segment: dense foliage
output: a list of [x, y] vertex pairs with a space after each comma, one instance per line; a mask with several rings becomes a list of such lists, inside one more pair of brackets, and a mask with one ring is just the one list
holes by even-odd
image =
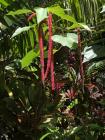
[[65, 1], [57, 0], [16, 0], [0, 0], [0, 75], [0, 139], [3, 140], [47, 140], [88, 140], [86, 139], [95, 140], [105, 140], [105, 126], [104, 128], [105, 120], [105, 71], [105, 29], [104, 31], [105, 23], [105, 0], [63, 0]]

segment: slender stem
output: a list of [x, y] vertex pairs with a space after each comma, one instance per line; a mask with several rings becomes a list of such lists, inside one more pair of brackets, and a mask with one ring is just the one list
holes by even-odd
[[84, 93], [84, 70], [83, 65], [82, 54], [82, 50], [81, 39], [80, 28], [77, 29], [78, 37], [78, 47], [80, 60], [80, 73], [81, 79], [82, 89]]
[[43, 40], [42, 34], [41, 27], [39, 27], [38, 35], [39, 41], [40, 52], [40, 56], [41, 70], [41, 75], [42, 83], [44, 83], [44, 53]]
[[53, 15], [49, 14], [48, 19], [48, 24], [49, 38], [49, 42], [48, 55], [47, 66], [45, 74], [45, 79], [46, 79], [50, 70], [51, 64], [51, 59], [52, 53], [51, 55], [52, 48], [53, 46], [51, 36], [52, 38], [52, 16]]

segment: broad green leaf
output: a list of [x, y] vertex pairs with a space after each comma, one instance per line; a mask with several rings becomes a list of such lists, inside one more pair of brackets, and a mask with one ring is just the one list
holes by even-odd
[[32, 62], [34, 58], [38, 57], [39, 55], [39, 51], [35, 52], [35, 50], [31, 50], [31, 52], [30, 50], [22, 60], [21, 62], [22, 68], [29, 66]]
[[51, 13], [59, 15], [60, 14], [64, 15], [65, 14], [64, 9], [59, 6], [51, 6], [53, 7], [48, 7], [48, 12], [52, 12]]
[[0, 0], [0, 3], [4, 5], [6, 8], [9, 4], [4, 0]]
[[80, 26], [81, 27], [89, 31], [91, 31], [91, 30], [88, 26], [83, 23], [78, 23]]
[[51, 133], [47, 133], [43, 135], [40, 139], [40, 140], [44, 140], [48, 135], [51, 135]]
[[24, 14], [31, 13], [32, 11], [28, 9], [20, 9], [16, 11], [11, 11], [6, 15], [11, 15], [12, 16]]
[[104, 13], [105, 11], [105, 5], [103, 5], [102, 10], [100, 13]]
[[64, 9], [59, 6], [55, 6], [57, 7], [50, 7], [48, 8], [48, 12], [50, 12], [60, 17], [62, 17], [60, 18], [71, 22], [76, 22], [76, 21], [73, 17], [66, 14], [65, 15]]
[[47, 8], [37, 8], [35, 9], [37, 17], [37, 22], [38, 24], [42, 21], [47, 18]]
[[83, 23], [75, 23], [70, 27], [67, 29], [75, 29], [80, 27], [85, 29], [89, 31], [91, 31], [91, 30], [88, 26]]
[[78, 43], [78, 39], [77, 34], [73, 33], [68, 33], [66, 37], [61, 35], [56, 35], [52, 36], [52, 40], [55, 42], [59, 43], [63, 46], [65, 46], [69, 48], [72, 48], [74, 43]]
[[67, 38], [70, 39], [71, 42], [78, 43], [78, 38], [77, 34], [73, 33], [67, 33]]
[[84, 53], [84, 58], [83, 62], [87, 62], [96, 57], [97, 57], [97, 55], [94, 51], [92, 47], [92, 46], [88, 47], [85, 47], [84, 51], [83, 55]]
[[100, 57], [105, 57], [105, 46], [93, 45], [95, 46], [88, 46], [90, 47], [87, 46], [85, 47], [83, 53], [84, 57], [83, 61], [84, 63], [92, 60], [93, 59], [102, 58]]
[[30, 30], [30, 28], [36, 27], [34, 26], [36, 25], [31, 25], [33, 26], [20, 27], [14, 32], [11, 38], [12, 38], [22, 33], [23, 32]]
[[73, 17], [66, 14], [62, 15], [62, 14], [57, 15], [60, 16], [62, 19], [75, 23], [76, 21]]

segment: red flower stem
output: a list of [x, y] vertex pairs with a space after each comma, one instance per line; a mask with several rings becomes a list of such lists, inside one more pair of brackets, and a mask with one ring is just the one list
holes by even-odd
[[55, 82], [54, 69], [54, 61], [53, 50], [51, 56], [52, 56], [51, 61], [51, 81], [52, 93], [54, 93], [55, 89]]
[[77, 29], [78, 37], [78, 47], [80, 59], [80, 70], [81, 82], [84, 88], [84, 71], [82, 57], [82, 50], [81, 39], [80, 28]]
[[48, 19], [48, 24], [49, 38], [49, 42], [48, 55], [47, 66], [45, 74], [45, 79], [46, 79], [50, 70], [51, 64], [51, 57], [52, 53], [51, 55], [52, 48], [53, 46], [51, 36], [52, 38], [52, 16], [49, 12]]
[[53, 42], [51, 36], [52, 38], [52, 14], [49, 14], [49, 47], [51, 47], [51, 84], [52, 90], [52, 94], [54, 94], [55, 88], [55, 82], [54, 69], [54, 61], [53, 48]]
[[29, 21], [33, 19], [32, 18], [36, 16], [36, 13], [32, 12], [33, 13], [29, 16], [27, 20]]
[[49, 71], [51, 72], [51, 81], [52, 95], [54, 93], [55, 87], [55, 83], [54, 70], [54, 62], [53, 49], [52, 33], [52, 15], [53, 14], [49, 13], [48, 18], [48, 24], [49, 38], [49, 43], [48, 56], [47, 66], [45, 74], [45, 78], [47, 78]]
[[44, 53], [43, 40], [41, 28], [39, 25], [38, 37], [39, 41], [40, 54], [40, 58], [41, 70], [41, 76], [42, 82], [44, 85]]

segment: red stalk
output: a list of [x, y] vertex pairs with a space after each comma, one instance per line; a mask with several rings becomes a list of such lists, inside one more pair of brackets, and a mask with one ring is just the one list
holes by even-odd
[[52, 14], [49, 14], [49, 47], [51, 47], [51, 79], [52, 93], [53, 93], [55, 89], [55, 83], [54, 70], [54, 61], [53, 48], [53, 42], [51, 38], [52, 36]]
[[51, 60], [51, 80], [52, 92], [54, 92], [55, 88], [55, 83], [54, 70], [54, 59], [53, 52], [52, 50], [51, 57], [52, 55]]
[[36, 13], [32, 12], [33, 13], [29, 16], [27, 20], [29, 21], [33, 19], [32, 18], [36, 16]]
[[52, 44], [52, 38], [51, 40], [52, 32], [52, 16], [53, 15], [49, 14], [48, 19], [48, 23], [49, 37], [49, 42], [48, 55], [47, 66], [45, 74], [45, 80], [47, 78], [51, 65], [51, 56], [52, 54], [51, 53], [53, 45]]
[[80, 58], [80, 73], [81, 79], [83, 81], [81, 81], [83, 85], [84, 81], [84, 73], [83, 64], [81, 50], [82, 52], [81, 40], [80, 29], [79, 27], [77, 31], [78, 35], [78, 46]]
[[52, 38], [52, 15], [53, 14], [49, 13], [48, 18], [48, 23], [49, 37], [49, 44], [48, 57], [47, 66], [45, 74], [45, 78], [47, 78], [49, 71], [50, 69], [51, 75], [51, 82], [52, 92], [54, 92], [55, 88], [55, 83], [54, 70], [54, 62], [53, 49], [53, 42], [51, 36]]
[[44, 82], [44, 53], [43, 40], [42, 34], [41, 27], [39, 27], [38, 35], [39, 43], [40, 52], [40, 56], [41, 70], [41, 77], [43, 84]]

